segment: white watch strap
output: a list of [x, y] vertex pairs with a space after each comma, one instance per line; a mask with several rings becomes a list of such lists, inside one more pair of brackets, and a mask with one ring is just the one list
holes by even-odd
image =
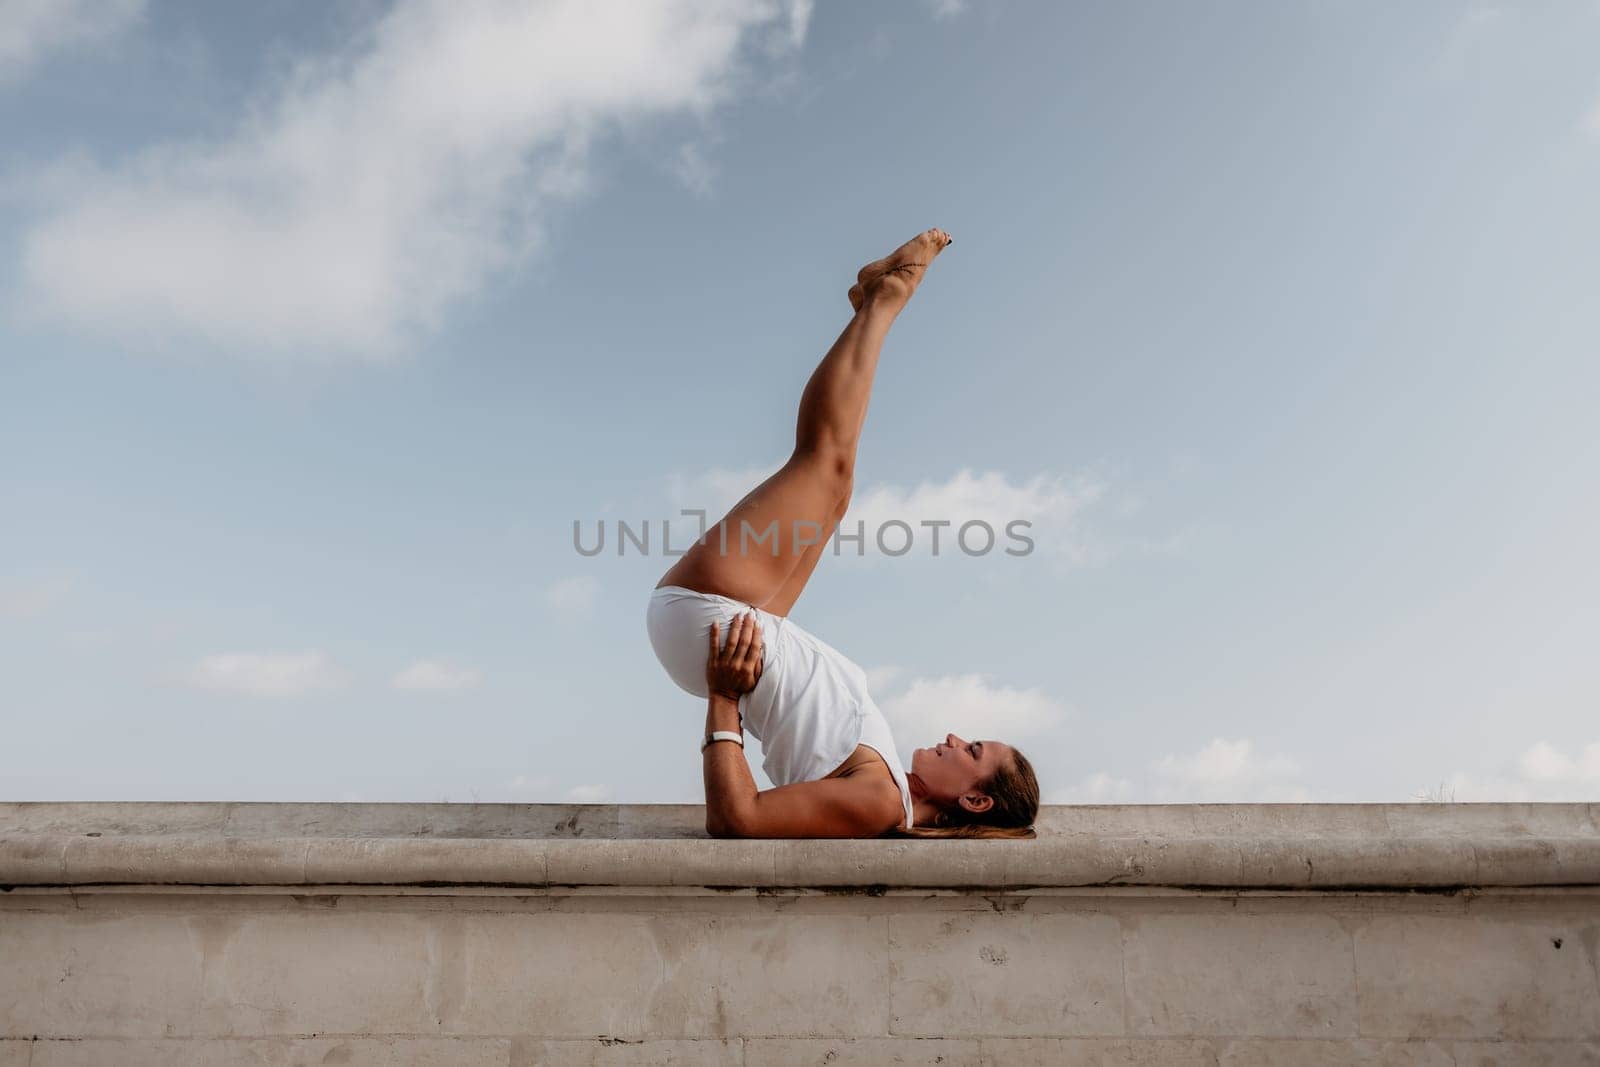
[[718, 741], [729, 741], [738, 744], [742, 749], [743, 745], [742, 734], [736, 732], [724, 730], [718, 730], [710, 733], [703, 742], [701, 748], [702, 753], [712, 743]]

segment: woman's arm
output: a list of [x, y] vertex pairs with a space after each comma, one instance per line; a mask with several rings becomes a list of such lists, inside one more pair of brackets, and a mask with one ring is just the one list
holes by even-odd
[[[750, 691], [759, 681], [763, 658], [759, 628], [748, 613], [733, 620], [725, 646], [718, 648], [719, 624], [712, 622], [706, 675], [709, 695], [705, 736], [719, 729], [743, 734], [738, 702], [740, 694]], [[704, 748], [703, 757], [707, 832], [716, 837], [736, 836], [732, 828], [738, 823], [737, 814], [751, 807], [758, 793], [741, 745], [715, 741]]]
[[[714, 742], [705, 748], [703, 758], [707, 832], [716, 837], [733, 836], [734, 813], [753, 804], [757, 791], [742, 746], [726, 742]], [[717, 730], [728, 730], [742, 734], [737, 697], [713, 691], [709, 696], [706, 726], [706, 736]]]
[[[878, 778], [833, 778], [758, 791], [742, 748], [729, 742], [714, 742], [706, 747], [703, 759], [708, 834], [718, 837], [789, 838], [873, 836], [898, 826], [904, 817], [897, 785]], [[741, 729], [738, 705], [738, 694], [751, 690], [759, 680], [762, 656], [757, 624], [749, 615], [734, 620], [725, 648], [718, 649], [716, 623], [712, 626], [707, 675], [709, 693], [706, 732]]]

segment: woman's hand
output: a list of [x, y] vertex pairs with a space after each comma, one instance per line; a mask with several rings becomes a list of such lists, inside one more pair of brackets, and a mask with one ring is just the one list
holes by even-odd
[[712, 623], [710, 633], [710, 652], [705, 672], [710, 693], [724, 695], [737, 702], [738, 696], [753, 689], [759, 681], [763, 666], [763, 647], [758, 625], [753, 613], [745, 613], [732, 620], [727, 640], [719, 649], [719, 628], [716, 622]]

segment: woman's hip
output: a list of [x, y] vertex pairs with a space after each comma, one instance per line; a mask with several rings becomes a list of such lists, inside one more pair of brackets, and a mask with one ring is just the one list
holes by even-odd
[[677, 586], [663, 586], [652, 590], [646, 615], [647, 629], [653, 650], [669, 677], [686, 692], [699, 697], [708, 696], [705, 673], [710, 650], [709, 633], [713, 621], [719, 625], [719, 640], [725, 640], [731, 620], [741, 613], [753, 610], [763, 639], [764, 651], [763, 673], [770, 669], [777, 653], [777, 617], [734, 599]]

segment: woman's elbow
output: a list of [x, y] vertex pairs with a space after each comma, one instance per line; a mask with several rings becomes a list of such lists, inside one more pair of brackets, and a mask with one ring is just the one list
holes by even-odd
[[741, 812], [716, 810], [708, 808], [706, 822], [707, 833], [714, 838], [740, 838], [752, 836], [752, 828], [749, 824], [750, 820]]

